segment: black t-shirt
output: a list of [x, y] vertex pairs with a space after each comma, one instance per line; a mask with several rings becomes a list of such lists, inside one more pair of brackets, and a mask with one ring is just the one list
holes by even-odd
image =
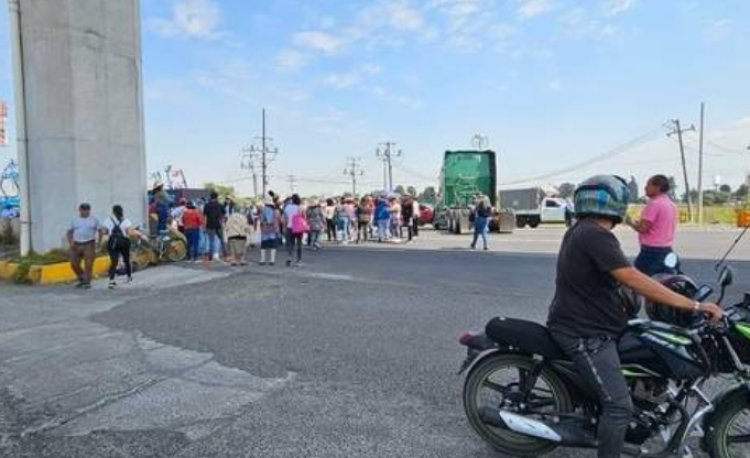
[[612, 232], [601, 226], [595, 220], [585, 219], [575, 224], [566, 234], [563, 240], [558, 259], [555, 297], [550, 308], [548, 323], [550, 329], [574, 336], [618, 336], [627, 324], [627, 316], [618, 292], [620, 286], [610, 272], [630, 265], [622, 251], [619, 242]]
[[222, 224], [225, 216], [225, 210], [223, 206], [217, 201], [210, 201], [205, 204], [203, 212], [206, 219], [206, 228], [209, 229], [217, 230], [222, 228]]

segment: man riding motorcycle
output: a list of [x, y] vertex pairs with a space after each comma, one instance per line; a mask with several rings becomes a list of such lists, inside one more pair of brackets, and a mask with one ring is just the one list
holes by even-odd
[[557, 267], [556, 290], [550, 309], [547, 324], [553, 337], [575, 365], [588, 389], [595, 393], [601, 407], [598, 428], [598, 458], [619, 457], [624, 444], [626, 431], [632, 412], [631, 396], [621, 369], [616, 340], [626, 326], [628, 318], [619, 295], [620, 285], [624, 285], [654, 302], [670, 306], [682, 311], [704, 313], [714, 321], [720, 320], [723, 314], [721, 308], [711, 303], [697, 303], [670, 290], [633, 268], [626, 258], [617, 239], [611, 230], [626, 217], [629, 200], [629, 189], [622, 177], [601, 175], [586, 180], [576, 189], [574, 197], [577, 222], [565, 235], [560, 249]]

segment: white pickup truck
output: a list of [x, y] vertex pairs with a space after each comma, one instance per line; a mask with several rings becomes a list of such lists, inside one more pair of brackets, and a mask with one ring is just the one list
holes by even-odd
[[511, 209], [515, 212], [516, 222], [516, 227], [521, 228], [527, 226], [535, 228], [544, 223], [569, 224], [572, 216], [572, 210], [565, 199], [554, 197], [546, 197], [542, 188], [529, 188], [524, 189], [501, 191], [500, 196], [502, 208], [507, 209]]

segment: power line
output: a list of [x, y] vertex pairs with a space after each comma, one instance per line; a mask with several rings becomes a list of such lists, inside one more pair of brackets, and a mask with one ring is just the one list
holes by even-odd
[[612, 149], [585, 161], [560, 169], [543, 174], [500, 184], [500, 186], [510, 186], [532, 182], [537, 182], [582, 169], [587, 167], [595, 163], [614, 158], [655, 137], [663, 131], [663, 126], [662, 125], [649, 131]]
[[288, 175], [287, 180], [289, 184], [291, 193], [294, 194], [296, 190], [296, 186], [297, 178], [293, 175]]
[[348, 157], [347, 160], [347, 166], [343, 174], [351, 177], [352, 185], [352, 191], [353, 195], [357, 195], [357, 179], [365, 174], [361, 167], [361, 158]]

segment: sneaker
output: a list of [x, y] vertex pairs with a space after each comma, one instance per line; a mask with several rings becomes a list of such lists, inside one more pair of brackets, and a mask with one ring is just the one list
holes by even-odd
[[275, 262], [270, 262], [272, 263], [269, 263], [270, 266], [275, 266]]
[[266, 262], [260, 262], [259, 265], [261, 266], [265, 266], [266, 264]]
[[244, 261], [242, 261], [238, 264], [241, 266], [247, 266], [248, 264], [248, 262]]
[[87, 290], [91, 289], [92, 286], [90, 282], [86, 282], [82, 284], [81, 288]]
[[488, 251], [488, 247], [484, 247], [484, 251]]
[[86, 283], [82, 280], [77, 280], [79, 281], [75, 284], [75, 288], [83, 288], [83, 287], [85, 284]]
[[118, 284], [114, 281], [110, 281], [108, 287], [110, 290], [115, 288], [117, 285]]
[[289, 267], [292, 265], [292, 260], [290, 259], [289, 258], [286, 262], [286, 266]]
[[133, 282], [133, 278], [132, 277], [128, 277], [127, 279], [127, 283], [129, 284]]
[[295, 265], [297, 267], [302, 267], [304, 264], [303, 265], [302, 261], [297, 261]]

